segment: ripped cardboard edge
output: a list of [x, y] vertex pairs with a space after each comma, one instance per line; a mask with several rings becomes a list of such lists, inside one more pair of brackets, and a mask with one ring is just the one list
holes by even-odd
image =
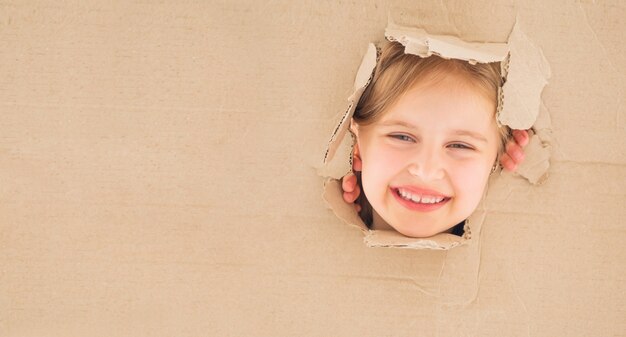
[[423, 29], [411, 27], [403, 27], [391, 22], [385, 31], [386, 38], [390, 41], [396, 41], [405, 46], [405, 53], [417, 55], [424, 58], [435, 55], [448, 59], [456, 59], [468, 61], [473, 64], [482, 63], [501, 62], [506, 58], [509, 52], [509, 48], [507, 44], [503, 43], [488, 43], [467, 42], [453, 36], [437, 35], [430, 35]]
[[[541, 102], [541, 93], [550, 75], [550, 68], [543, 54], [521, 30], [518, 19], [506, 43], [486, 42], [467, 42], [453, 36], [428, 34], [424, 29], [409, 27], [402, 27], [390, 22], [384, 34], [389, 41], [397, 41], [404, 45], [405, 52], [423, 57], [437, 55], [441, 57], [465, 60], [473, 64], [480, 63], [501, 62], [504, 84], [498, 94], [497, 121], [514, 129], [530, 129], [537, 119]], [[324, 158], [325, 168], [318, 173], [326, 178], [324, 185], [324, 199], [336, 215], [343, 221], [360, 229], [365, 234], [364, 243], [370, 247], [380, 247], [447, 250], [466, 243], [472, 236], [472, 230], [479, 231], [482, 221], [473, 221], [479, 212], [475, 211], [466, 222], [464, 236], [460, 237], [444, 232], [428, 238], [417, 238], [407, 237], [395, 231], [369, 230], [359, 216], [354, 206], [344, 202], [340, 179], [352, 170], [352, 162], [354, 139], [350, 145], [350, 159], [342, 161], [340, 166], [332, 168], [330, 164], [333, 160], [348, 131], [351, 119], [362, 94], [371, 80], [377, 61], [377, 50], [375, 45], [370, 43], [357, 72], [352, 95], [348, 99], [348, 107], [343, 114], [329, 141]], [[525, 150], [526, 156], [525, 165], [520, 166], [518, 173], [534, 184], [545, 180], [549, 166], [549, 147], [535, 134]]]

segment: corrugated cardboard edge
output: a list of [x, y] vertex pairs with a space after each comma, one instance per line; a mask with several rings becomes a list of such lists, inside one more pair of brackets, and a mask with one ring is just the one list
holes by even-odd
[[460, 245], [463, 241], [461, 237], [451, 234], [444, 233], [438, 234], [430, 238], [414, 238], [403, 236], [398, 236], [396, 231], [376, 230], [372, 230], [367, 233], [364, 239], [367, 246], [372, 247], [387, 247], [411, 249], [427, 249], [446, 250]]
[[[391, 23], [385, 33], [387, 40], [401, 42], [405, 47], [405, 52], [425, 57], [436, 55], [443, 57], [465, 60], [471, 63], [501, 62], [503, 75], [507, 79], [499, 94], [497, 114], [498, 121], [515, 129], [529, 129], [537, 119], [540, 103], [540, 96], [550, 74], [550, 69], [542, 53], [521, 30], [518, 19], [507, 43], [488, 43], [466, 42], [456, 37], [441, 35], [430, 35], [423, 29], [407, 27], [401, 27]], [[323, 196], [328, 205], [341, 220], [360, 229], [365, 235], [364, 242], [371, 247], [380, 247], [447, 250], [460, 245], [471, 239], [471, 226], [478, 233], [482, 224], [481, 220], [473, 222], [479, 212], [475, 212], [467, 221], [463, 238], [444, 232], [428, 238], [412, 238], [393, 231], [385, 231], [369, 230], [360, 218], [353, 205], [346, 203], [343, 199], [343, 193], [339, 179], [352, 170], [352, 150], [349, 162], [335, 170], [318, 171], [319, 174], [326, 177]], [[361, 96], [371, 79], [377, 60], [376, 46], [370, 44], [357, 73], [353, 93], [348, 100], [348, 107], [332, 134], [324, 159], [326, 166], [333, 159], [348, 130], [351, 118]], [[549, 147], [535, 135], [526, 149], [526, 165], [520, 167], [519, 173], [534, 184], [545, 179], [549, 163]], [[529, 100], [523, 100], [528, 95]], [[514, 98], [509, 100], [509, 95]]]

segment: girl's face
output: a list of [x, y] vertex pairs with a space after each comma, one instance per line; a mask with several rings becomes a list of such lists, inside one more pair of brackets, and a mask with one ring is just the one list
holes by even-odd
[[357, 137], [357, 149], [362, 161], [362, 177], [363, 190], [373, 209], [373, 229], [382, 229], [390, 226], [402, 234], [412, 237], [427, 237], [443, 232], [464, 220], [474, 211], [481, 199], [490, 173], [496, 159], [499, 143], [498, 131], [494, 116], [495, 104], [460, 75], [448, 74], [435, 84], [431, 81], [421, 82], [407, 92], [375, 123], [365, 126], [353, 125], [353, 131]]

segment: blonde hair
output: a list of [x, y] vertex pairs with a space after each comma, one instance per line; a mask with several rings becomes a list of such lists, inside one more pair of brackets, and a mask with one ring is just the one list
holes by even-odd
[[[354, 121], [359, 125], [368, 125], [376, 122], [405, 93], [421, 81], [436, 81], [450, 74], [460, 75], [470, 85], [494, 103], [495, 108], [498, 104], [498, 92], [504, 81], [501, 75], [500, 63], [477, 64], [473, 65], [466, 61], [454, 59], [447, 59], [434, 55], [424, 58], [411, 54], [405, 54], [403, 45], [398, 42], [387, 42], [382, 48], [371, 82], [362, 94], [353, 116]], [[362, 191], [357, 201], [362, 207], [360, 215], [366, 224], [370, 227], [372, 220], [372, 211], [371, 206]], [[506, 144], [510, 136], [510, 127], [498, 125], [500, 140], [498, 156], [504, 152]], [[360, 174], [357, 171], [358, 183], [363, 192]], [[494, 107], [494, 119], [496, 112]]]

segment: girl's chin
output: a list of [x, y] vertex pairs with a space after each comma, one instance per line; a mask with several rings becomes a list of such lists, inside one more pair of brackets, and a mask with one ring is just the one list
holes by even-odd
[[403, 226], [402, 223], [396, 225], [395, 223], [390, 225], [393, 229], [402, 234], [409, 237], [422, 238], [431, 237], [440, 233], [444, 233], [452, 231], [455, 225], [463, 220], [456, 222], [448, 220], [444, 223], [451, 223], [453, 224], [443, 225], [444, 222], [437, 223], [432, 221], [432, 219], [429, 221], [417, 222], [413, 221], [410, 225], [406, 225], [405, 221]]
[[[373, 221], [371, 229], [376, 230], [391, 230], [396, 231], [405, 236], [416, 238], [424, 238], [431, 237], [437, 234], [447, 232], [451, 232], [454, 226], [462, 220], [456, 222], [448, 220], [444, 221], [440, 218], [438, 222], [436, 218], [437, 217], [425, 219], [392, 219], [392, 221], [387, 221], [379, 214], [374, 209], [373, 214]], [[447, 223], [449, 222], [453, 224], [447, 225], [442, 225], [443, 223]]]
[[442, 232], [440, 231], [430, 229], [420, 228], [417, 231], [416, 228], [405, 229], [403, 228], [396, 228], [396, 232], [397, 231], [403, 235], [410, 237], [417, 238], [425, 238], [433, 236], [440, 233]]

